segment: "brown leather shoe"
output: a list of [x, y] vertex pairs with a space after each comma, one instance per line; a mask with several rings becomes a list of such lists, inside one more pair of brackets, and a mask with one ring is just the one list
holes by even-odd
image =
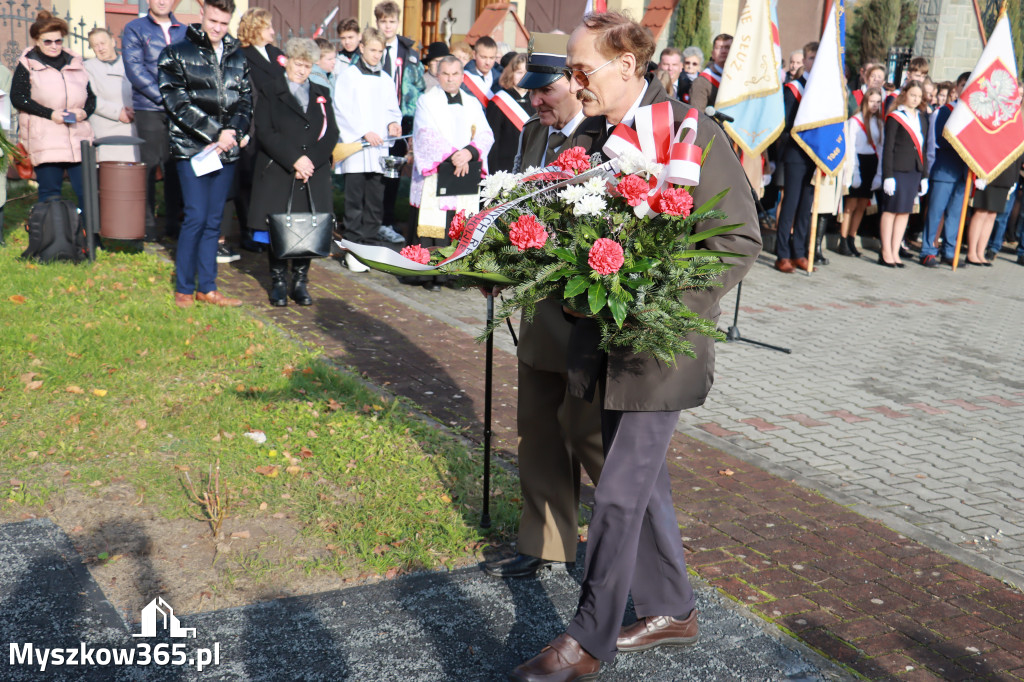
[[681, 620], [667, 616], [656, 616], [643, 618], [628, 626], [622, 628], [616, 642], [617, 650], [622, 653], [641, 651], [664, 645], [683, 646], [693, 644], [698, 638], [697, 610], [695, 608], [685, 619]]
[[601, 667], [601, 661], [595, 658], [585, 651], [575, 639], [565, 632], [553, 640], [536, 656], [519, 666], [508, 675], [511, 682], [570, 682], [576, 680], [588, 680], [597, 677]]
[[229, 298], [225, 296], [218, 291], [215, 290], [207, 293], [197, 292], [196, 297], [196, 301], [204, 302], [219, 306], [228, 307], [237, 307], [243, 305], [240, 299]]
[[795, 269], [807, 271], [809, 266], [808, 259], [804, 257], [792, 259], [792, 264]]
[[775, 268], [779, 271], [785, 273], [792, 273], [795, 269], [793, 263], [790, 259], [780, 258], [775, 262]]
[[188, 308], [192, 306], [194, 302], [194, 296], [191, 294], [186, 294], [175, 292], [174, 295], [175, 304], [180, 308]]

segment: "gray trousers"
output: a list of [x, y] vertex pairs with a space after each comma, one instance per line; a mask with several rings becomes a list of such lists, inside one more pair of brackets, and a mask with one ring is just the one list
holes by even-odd
[[632, 593], [637, 616], [686, 616], [695, 607], [695, 597], [687, 575], [682, 542], [672, 498], [666, 457], [669, 444], [679, 417], [679, 411], [661, 412], [630, 412], [603, 410], [601, 415], [605, 462], [595, 494], [595, 510], [589, 529], [584, 575], [578, 610], [567, 631], [588, 653], [606, 662], [612, 661], [616, 653], [616, 642], [629, 594]]

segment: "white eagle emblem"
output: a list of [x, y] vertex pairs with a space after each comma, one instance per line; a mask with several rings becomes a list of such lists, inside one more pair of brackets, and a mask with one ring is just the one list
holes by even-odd
[[1018, 110], [1020, 101], [1020, 93], [1015, 79], [1008, 71], [1001, 69], [993, 70], [988, 78], [982, 77], [976, 85], [977, 90], [970, 93], [968, 103], [971, 109], [979, 119], [991, 128], [995, 128], [1012, 119]]

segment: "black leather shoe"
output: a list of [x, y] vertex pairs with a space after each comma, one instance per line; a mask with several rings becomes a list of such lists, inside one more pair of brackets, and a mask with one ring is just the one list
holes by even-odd
[[555, 564], [556, 562], [518, 553], [512, 557], [491, 561], [483, 563], [483, 570], [489, 575], [503, 578], [522, 577], [532, 577], [542, 568]]
[[1018, 265], [1020, 265], [1024, 266], [1024, 254], [1018, 256], [1016, 261]]

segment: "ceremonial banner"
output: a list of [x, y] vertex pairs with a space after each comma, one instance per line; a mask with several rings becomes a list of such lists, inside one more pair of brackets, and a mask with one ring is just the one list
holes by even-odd
[[834, 176], [839, 171], [845, 156], [845, 123], [847, 119], [847, 95], [844, 66], [845, 13], [843, 0], [835, 0], [828, 18], [813, 66], [807, 77], [806, 85], [794, 123], [792, 137], [801, 146], [825, 175]]
[[991, 181], [1017, 159], [1024, 150], [1024, 123], [1021, 112], [1021, 92], [1017, 78], [1017, 71], [1009, 22], [1004, 10], [985, 48], [944, 128], [943, 135], [957, 151], [976, 176], [986, 181]]
[[736, 120], [723, 124], [728, 136], [748, 155], [758, 157], [782, 133], [785, 123], [784, 102], [780, 77], [781, 50], [778, 35], [776, 13], [776, 0], [748, 0], [740, 17], [732, 45], [724, 69], [716, 100], [716, 108]]

